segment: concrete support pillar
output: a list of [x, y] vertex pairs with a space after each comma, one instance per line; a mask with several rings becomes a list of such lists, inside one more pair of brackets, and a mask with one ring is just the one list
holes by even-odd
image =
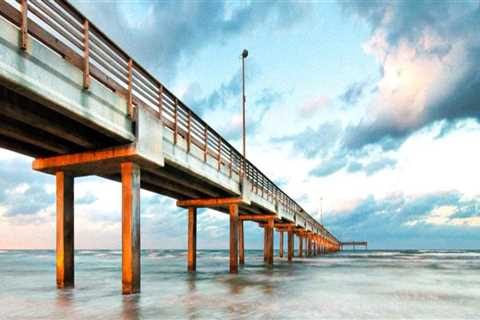
[[126, 162], [121, 164], [122, 194], [122, 290], [123, 294], [131, 294], [140, 292], [141, 282], [141, 275], [140, 256], [141, 252], [140, 239], [140, 168], [135, 164], [131, 162]]
[[196, 271], [196, 259], [197, 237], [197, 209], [191, 206], [188, 210], [188, 245], [187, 262], [188, 272], [192, 272]]
[[272, 265], [273, 263], [273, 256], [274, 228], [274, 220], [273, 218], [268, 220], [264, 227], [265, 235], [265, 260], [268, 265]]
[[300, 234], [299, 237], [299, 257], [303, 257], [303, 238]]
[[57, 172], [56, 175], [56, 280], [58, 288], [63, 288], [74, 287], [74, 177], [64, 172]]
[[230, 273], [238, 273], [238, 228], [239, 220], [238, 209], [238, 205], [229, 205], [230, 225]]
[[289, 262], [292, 261], [293, 257], [294, 245], [294, 235], [293, 230], [294, 229], [290, 228], [288, 230], [288, 260]]
[[279, 231], [279, 257], [283, 257], [283, 253], [284, 237], [284, 233], [283, 231]]
[[239, 251], [239, 263], [240, 265], [244, 265], [245, 263], [244, 244], [244, 223], [242, 219], [238, 224], [238, 231]]
[[306, 241], [308, 241], [307, 252], [307, 256], [311, 257], [312, 255], [312, 238], [311, 240], [310, 236], [308, 236], [308, 240]]

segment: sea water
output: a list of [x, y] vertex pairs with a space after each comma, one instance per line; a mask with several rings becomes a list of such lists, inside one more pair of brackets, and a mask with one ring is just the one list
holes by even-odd
[[197, 272], [193, 274], [186, 273], [186, 252], [178, 250], [142, 250], [142, 293], [125, 297], [121, 293], [121, 252], [113, 250], [78, 250], [75, 254], [75, 289], [57, 290], [55, 286], [55, 251], [5, 251], [0, 251], [0, 319], [480, 319], [480, 251], [348, 251], [321, 257], [295, 258], [292, 264], [284, 258], [275, 258], [274, 267], [264, 266], [262, 251], [246, 251], [246, 265], [240, 268], [238, 276], [228, 274], [228, 251], [198, 251]]

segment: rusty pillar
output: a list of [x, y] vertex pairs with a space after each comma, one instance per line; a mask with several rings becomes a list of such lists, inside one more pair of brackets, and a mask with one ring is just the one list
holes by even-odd
[[56, 280], [58, 288], [63, 288], [74, 287], [74, 177], [63, 172], [57, 172], [56, 175]]
[[238, 224], [238, 231], [239, 251], [239, 263], [240, 265], [244, 265], [245, 263], [244, 244], [244, 223], [242, 219]]
[[284, 231], [279, 231], [279, 257], [283, 257], [283, 253], [284, 237]]
[[141, 251], [140, 242], [140, 170], [139, 166], [131, 162], [126, 162], [121, 164], [122, 194], [122, 290], [123, 294], [130, 294], [140, 292], [141, 283], [140, 256]]
[[192, 272], [196, 271], [196, 259], [197, 237], [197, 209], [191, 206], [188, 210], [188, 251], [187, 258], [188, 272]]
[[268, 265], [272, 265], [273, 263], [273, 256], [274, 228], [274, 219], [272, 218], [267, 220], [267, 222], [264, 229], [266, 234], [266, 244], [265, 242], [266, 250], [265, 254], [266, 252], [265, 260]]
[[291, 262], [293, 258], [294, 244], [294, 237], [293, 230], [294, 229], [290, 228], [288, 230], [288, 261]]
[[230, 225], [230, 269], [229, 267], [230, 273], [238, 273], [238, 227], [239, 221], [238, 208], [238, 204], [229, 205]]

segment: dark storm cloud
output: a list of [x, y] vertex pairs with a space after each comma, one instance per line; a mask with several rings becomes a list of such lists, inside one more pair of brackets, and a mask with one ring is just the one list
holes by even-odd
[[54, 194], [48, 194], [45, 188], [47, 184], [54, 183], [54, 177], [41, 173], [36, 172], [31, 169], [31, 160], [22, 159], [3, 160], [0, 169], [0, 206], [7, 208], [4, 216], [11, 217], [22, 215], [35, 215], [41, 210], [47, 208], [55, 203]]
[[[480, 226], [437, 225], [429, 224], [424, 220], [433, 210], [442, 206], [453, 206], [459, 211], [448, 218], [452, 219], [479, 216], [478, 210], [480, 201], [476, 200], [461, 201], [462, 195], [456, 191], [427, 194], [417, 198], [409, 198], [400, 194], [384, 199], [378, 200], [371, 196], [361, 202], [354, 208], [328, 217], [327, 227], [340, 238], [345, 240], [354, 239], [366, 239], [378, 247], [382, 247], [388, 243], [396, 243], [397, 248], [404, 243], [408, 247], [415, 243], [412, 247], [424, 246], [428, 243], [436, 244], [436, 246], [443, 246], [445, 239], [455, 239], [457, 245], [462, 243], [462, 240], [469, 241], [476, 241], [480, 240], [479, 232]], [[408, 223], [416, 220], [415, 224]]]
[[[459, 75], [459, 79], [448, 90], [449, 94], [426, 105], [424, 111], [417, 121], [409, 125], [398, 125], [392, 118], [382, 117], [372, 120], [363, 120], [358, 124], [350, 125], [346, 130], [344, 144], [348, 149], [358, 149], [371, 144], [378, 144], [385, 149], [396, 149], [412, 133], [437, 121], [443, 120], [452, 123], [469, 118], [480, 120], [480, 1], [465, 2], [431, 1], [370, 1], [366, 2], [352, 1], [342, 1], [341, 4], [346, 12], [365, 20], [372, 26], [372, 33], [380, 30], [385, 33], [390, 51], [395, 49], [401, 41], [407, 41], [416, 51], [416, 57], [429, 57], [433, 59], [443, 59], [445, 55], [449, 53], [454, 42], [463, 39], [465, 43], [466, 57], [461, 62], [462, 66], [468, 66], [467, 71]], [[442, 43], [427, 49], [421, 48], [418, 44], [419, 39], [428, 31], [432, 31], [443, 39]], [[461, 66], [452, 65], [452, 72], [456, 72]], [[391, 106], [386, 105], [381, 107], [387, 109]]]
[[[244, 32], [253, 32], [256, 27], [269, 22], [274, 28], [287, 28], [305, 17], [310, 11], [309, 4], [290, 1], [260, 2], [245, 3], [241, 6], [229, 8], [227, 3], [218, 1], [158, 1], [129, 3], [121, 1], [96, 2], [75, 0], [74, 4], [101, 29], [141, 63], [154, 70], [156, 75], [162, 78], [173, 79], [177, 71], [178, 62], [182, 60], [188, 63], [198, 51], [214, 43], [221, 43]], [[132, 20], [138, 22], [137, 26], [131, 24]]]

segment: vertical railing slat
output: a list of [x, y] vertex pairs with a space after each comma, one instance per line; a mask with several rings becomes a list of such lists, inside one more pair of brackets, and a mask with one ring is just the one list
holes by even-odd
[[89, 42], [89, 21], [85, 19], [83, 27], [84, 35], [84, 41], [83, 45], [84, 45], [83, 75], [83, 88], [85, 89], [89, 89], [91, 80], [90, 77], [90, 70], [89, 65], [90, 67], [89, 58], [90, 53]]
[[207, 128], [208, 127], [204, 126], [204, 162], [208, 161], [207, 160], [208, 145], [207, 142], [208, 135]]
[[191, 143], [191, 112], [192, 111], [188, 110], [187, 127], [187, 153], [190, 153]]
[[23, 51], [27, 50], [28, 34], [28, 4], [27, 0], [22, 0], [20, 1], [21, 7], [21, 42], [20, 46]]
[[133, 105], [132, 86], [132, 71], [133, 63], [132, 59], [129, 59], [128, 64], [128, 88], [127, 107], [128, 117], [131, 119], [133, 119]]
[[159, 111], [159, 117], [162, 122], [163, 122], [163, 85], [160, 85], [159, 90], [159, 108], [158, 113]]
[[221, 167], [221, 151], [222, 141], [220, 137], [218, 137], [218, 155], [217, 159], [218, 163], [217, 171], [220, 171]]
[[178, 100], [175, 96], [174, 105], [174, 145], [178, 144], [177, 143], [178, 127]]

